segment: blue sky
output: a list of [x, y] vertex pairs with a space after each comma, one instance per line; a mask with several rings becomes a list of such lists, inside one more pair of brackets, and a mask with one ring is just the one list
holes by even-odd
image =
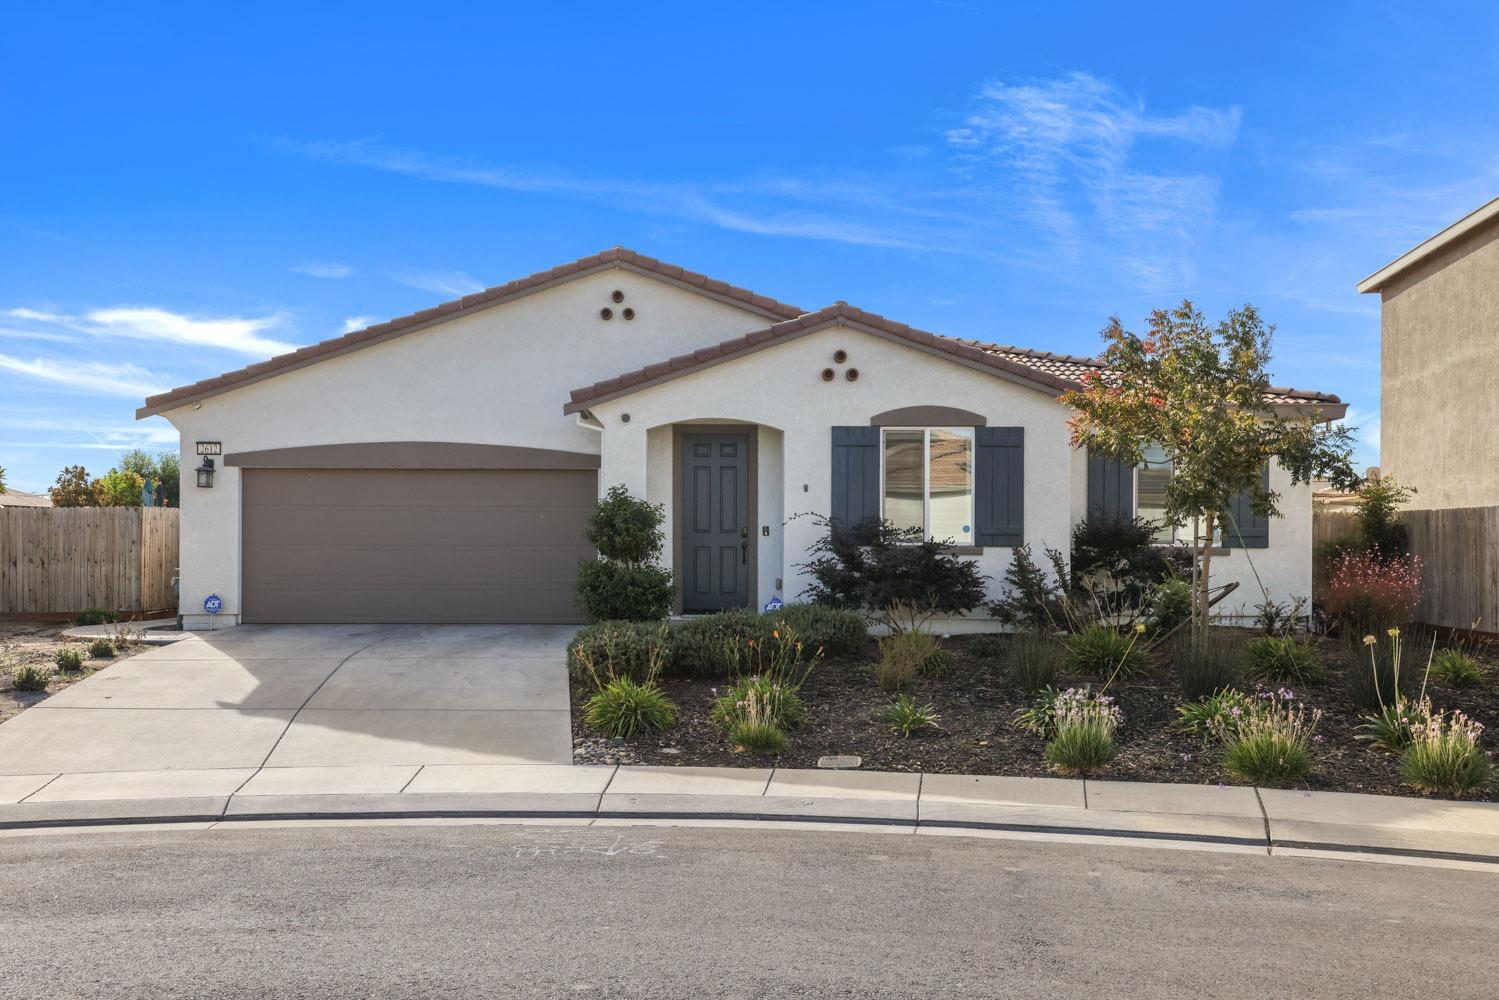
[[133, 421], [140, 397], [618, 244], [811, 308], [841, 299], [932, 331], [1090, 355], [1111, 312], [1138, 328], [1149, 309], [1191, 297], [1212, 315], [1251, 301], [1277, 326], [1277, 381], [1342, 394], [1362, 430], [1361, 461], [1378, 460], [1378, 307], [1354, 282], [1499, 192], [1499, 9], [1488, 3], [1076, 5], [933, 0], [894, 4], [590, 5], [340, 5], [5, 4], [0, 43], [0, 112], [7, 141], [0, 159], [0, 460], [14, 489], [43, 490], [68, 463], [103, 474], [124, 448], [173, 446], [176, 437], [164, 420]]

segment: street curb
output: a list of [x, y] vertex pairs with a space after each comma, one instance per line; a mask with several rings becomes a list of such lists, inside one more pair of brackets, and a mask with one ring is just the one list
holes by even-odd
[[[1499, 866], [1499, 855], [1436, 849], [1409, 848], [1366, 843], [1248, 838], [1229, 835], [1048, 822], [1001, 822], [977, 820], [914, 820], [899, 816], [851, 815], [831, 811], [779, 812], [772, 810], [618, 810], [587, 808], [374, 808], [322, 808], [290, 809], [195, 810], [169, 807], [182, 804], [180, 800], [138, 800], [116, 815], [53, 810], [34, 819], [12, 816], [0, 821], [0, 832], [117, 828], [123, 831], [135, 828], [179, 824], [233, 825], [272, 822], [348, 822], [404, 820], [557, 821], [600, 820], [612, 823], [756, 823], [814, 827], [893, 828], [912, 832], [931, 831], [1015, 834], [1068, 839], [1102, 838], [1107, 840], [1255, 849], [1273, 857], [1279, 850], [1313, 851], [1333, 855], [1477, 864]], [[351, 807], [363, 796], [346, 796]], [[325, 800], [334, 796], [309, 796]], [[1182, 817], [1185, 826], [1193, 818]]]

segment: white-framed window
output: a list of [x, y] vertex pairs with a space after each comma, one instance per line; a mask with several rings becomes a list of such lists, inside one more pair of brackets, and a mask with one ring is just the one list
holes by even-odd
[[951, 427], [945, 428], [892, 427], [881, 430], [881, 516], [899, 529], [920, 528], [927, 539], [971, 546], [974, 540], [974, 428]]
[[1156, 542], [1169, 544], [1177, 541], [1177, 528], [1165, 522], [1166, 491], [1173, 473], [1172, 464], [1160, 446], [1152, 444], [1144, 449], [1143, 462], [1135, 469], [1135, 511], [1137, 517], [1154, 522], [1157, 529], [1154, 536]]

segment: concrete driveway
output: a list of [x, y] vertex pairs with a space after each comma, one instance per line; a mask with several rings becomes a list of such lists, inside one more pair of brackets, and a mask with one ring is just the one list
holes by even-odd
[[63, 691], [0, 726], [0, 775], [61, 771], [135, 771], [323, 766], [530, 763], [571, 763], [571, 742], [564, 648], [576, 629], [563, 626], [347, 626], [246, 626], [195, 636], [131, 657]]

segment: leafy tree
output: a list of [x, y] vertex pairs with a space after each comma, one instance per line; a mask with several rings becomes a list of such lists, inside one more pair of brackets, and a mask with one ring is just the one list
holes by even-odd
[[1193, 542], [1199, 573], [1192, 618], [1203, 636], [1208, 622], [1212, 541], [1218, 528], [1233, 530], [1227, 513], [1236, 497], [1248, 492], [1256, 516], [1278, 516], [1278, 494], [1262, 485], [1262, 469], [1273, 458], [1289, 471], [1295, 484], [1320, 476], [1345, 489], [1358, 481], [1350, 464], [1351, 430], [1318, 423], [1313, 415], [1283, 418], [1265, 401], [1272, 334], [1252, 305], [1230, 311], [1226, 319], [1212, 327], [1189, 300], [1174, 309], [1153, 311], [1145, 337], [1126, 331], [1116, 316], [1102, 332], [1107, 373], [1089, 372], [1080, 388], [1060, 397], [1076, 411], [1070, 422], [1073, 445], [1136, 466], [1149, 445], [1160, 446], [1174, 471], [1165, 491], [1165, 520], [1178, 528], [1194, 522], [1200, 525]]
[[901, 529], [876, 517], [851, 527], [842, 527], [821, 516], [815, 518], [824, 528], [822, 536], [811, 546], [809, 562], [800, 565], [810, 573], [814, 581], [802, 593], [816, 603], [870, 614], [896, 632], [917, 630], [936, 614], [960, 614], [972, 611], [984, 602], [986, 577], [975, 564], [947, 552], [948, 543], [928, 540], [920, 527]]
[[158, 454], [156, 464], [159, 502], [163, 506], [180, 507], [181, 483], [181, 472], [179, 454], [175, 451], [163, 451]]
[[137, 472], [113, 469], [95, 481], [94, 485], [100, 506], [115, 506], [120, 507], [141, 506], [145, 479]]
[[53, 503], [56, 507], [91, 507], [100, 505], [100, 496], [95, 484], [84, 467], [75, 465], [64, 468], [57, 479], [56, 484], [48, 490]]
[[575, 589], [580, 607], [590, 621], [620, 620], [659, 621], [669, 614], [672, 598], [672, 571], [656, 564], [663, 546], [664, 506], [633, 497], [624, 486], [618, 485], [611, 488], [595, 509], [585, 529], [585, 538], [599, 549], [600, 559], [582, 561]]
[[7, 491], [6, 482], [6, 471], [4, 467], [0, 467], [0, 493], [3, 493]]

